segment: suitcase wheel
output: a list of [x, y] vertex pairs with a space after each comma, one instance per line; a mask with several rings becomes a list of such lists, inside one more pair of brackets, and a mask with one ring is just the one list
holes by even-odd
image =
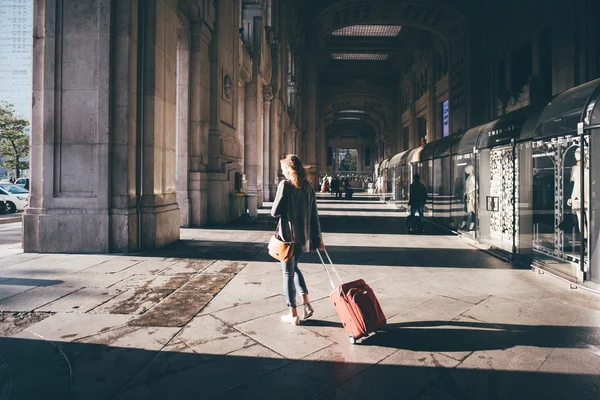
[[351, 337], [350, 335], [349, 340], [351, 344], [356, 344], [356, 339], [352, 336]]

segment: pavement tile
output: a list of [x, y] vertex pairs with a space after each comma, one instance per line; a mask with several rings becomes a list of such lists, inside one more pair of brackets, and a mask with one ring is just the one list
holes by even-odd
[[437, 384], [443, 387], [439, 382], [443, 382], [447, 372], [457, 365], [458, 361], [442, 355], [428, 352], [414, 352], [406, 350], [400, 350], [387, 358], [344, 383], [341, 387], [345, 390], [361, 398], [369, 399], [380, 398], [390, 398], [391, 393], [397, 399], [412, 399], [432, 386]]
[[258, 318], [274, 313], [284, 313], [287, 309], [285, 301], [282, 295], [280, 295], [245, 303], [213, 313], [213, 315], [231, 325], [235, 325]]
[[198, 354], [203, 354], [204, 358], [212, 359], [214, 355], [224, 355], [257, 343], [254, 340], [214, 317], [209, 315], [195, 317], [189, 324], [188, 323], [178, 335], [178, 339], [184, 342]]
[[[109, 399], [114, 397], [124, 385], [155, 357], [158, 353], [171, 339], [178, 330], [173, 328], [144, 328], [122, 327], [111, 331], [89, 337], [76, 343], [71, 343], [65, 346], [63, 352], [70, 358], [73, 371], [73, 375], [71, 387], [71, 397], [85, 399]], [[111, 371], [108, 378], [106, 371]]]
[[204, 271], [217, 260], [211, 259], [199, 259], [189, 258], [179, 259], [174, 258], [166, 260], [169, 262], [175, 262], [167, 268], [161, 271], [160, 275], [194, 274]]
[[554, 349], [534, 346], [517, 346], [497, 350], [475, 351], [464, 360], [457, 368], [511, 371], [537, 371]]
[[154, 327], [123, 326], [106, 332], [100, 333], [77, 340], [74, 342], [81, 343], [95, 344], [116, 347], [157, 351], [163, 348], [181, 329], [176, 328]]
[[5, 299], [0, 302], [0, 311], [32, 311], [80, 289], [75, 287], [62, 287], [50, 286], [48, 287], [37, 287]]
[[544, 297], [521, 313], [514, 321], [520, 323], [531, 325], [539, 325], [570, 326], [575, 322], [584, 310], [582, 307], [574, 306], [555, 298]]
[[132, 274], [158, 275], [163, 271], [173, 266], [178, 262], [174, 261], [169, 261], [165, 258], [159, 257], [144, 257], [142, 261], [134, 265], [133, 265], [122, 271]]
[[514, 322], [516, 318], [526, 310], [527, 306], [525, 303], [507, 299], [502, 297], [492, 296], [491, 297], [472, 307], [466, 312], [463, 315], [472, 319], [485, 322], [498, 323], [503, 323]]
[[191, 292], [199, 292], [215, 294], [219, 292], [233, 278], [233, 274], [216, 273], [210, 274], [201, 273], [187, 282], [186, 284], [181, 287], [180, 291]]
[[[135, 398], [141, 393], [153, 393], [151, 399], [179, 399], [188, 398], [217, 399], [231, 398], [224, 392], [237, 386], [243, 385], [250, 381], [284, 365], [289, 362], [264, 346], [259, 344], [239, 350], [226, 356], [218, 357], [210, 362], [197, 365], [182, 371], [175, 371], [159, 377], [149, 375], [145, 383], [133, 387], [127, 386], [115, 400], [122, 400]], [[180, 361], [179, 365], [190, 365], [190, 362]], [[190, 357], [183, 354], [182, 357]]]
[[32, 325], [37, 323], [53, 315], [52, 313], [36, 312], [20, 312], [16, 313], [0, 312], [0, 337], [6, 337], [14, 335], [18, 333]]
[[36, 310], [38, 311], [45, 312], [62, 312], [71, 313], [69, 312], [85, 313], [98, 306], [117, 296], [120, 292], [115, 290], [92, 288], [84, 288], [52, 302]]
[[73, 341], [88, 336], [94, 335], [100, 332], [105, 332], [124, 325], [133, 317], [121, 315], [101, 315], [66, 313], [60, 313], [45, 319], [12, 336], [18, 338], [41, 340], [62, 341]]
[[174, 291], [169, 289], [165, 290], [155, 290], [142, 288], [129, 289], [119, 294], [108, 301], [89, 311], [95, 314], [113, 314], [136, 315], [141, 315], [153, 307], [172, 293]]
[[221, 260], [220, 260], [219, 260], [207, 267], [202, 273], [217, 273], [238, 274], [248, 263], [246, 262]]
[[224, 394], [226, 398], [262, 399], [271, 398], [301, 399], [316, 398], [334, 390], [340, 383], [350, 380], [357, 374], [383, 359], [396, 351], [396, 349], [370, 347], [364, 346], [354, 346], [347, 344], [335, 344], [314, 353], [298, 361], [294, 361], [287, 365], [275, 371]]
[[446, 297], [436, 296], [433, 298], [425, 302], [421, 303], [413, 308], [399, 314], [394, 317], [389, 319], [387, 323], [414, 321], [446, 321], [454, 318], [475, 306], [471, 303], [466, 302]]
[[182, 327], [188, 323], [212, 298], [211, 294], [192, 292], [186, 292], [176, 291], [140, 317], [131, 322], [130, 325], [145, 326]]
[[[596, 346], [589, 346], [585, 348], [556, 348], [552, 352], [539, 368], [539, 372], [554, 373], [562, 373], [576, 375], [586, 375], [595, 376], [597, 380], [600, 380], [600, 343], [597, 343]], [[600, 381], [597, 387], [600, 388]]]
[[119, 289], [138, 288], [166, 290], [175, 290], [179, 288], [193, 277], [193, 274], [162, 275], [144, 275], [141, 274], [137, 275], [132, 275], [118, 282], [110, 287], [111, 288]]
[[76, 273], [65, 275], [52, 275], [47, 278], [57, 279], [61, 281], [60, 285], [62, 286], [96, 288], [109, 288], [131, 275], [129, 273], [119, 272], [112, 274], [99, 274], [91, 272], [87, 272], [90, 270], [85, 270]]
[[211, 314], [219, 311], [233, 307], [236, 307], [240, 305], [249, 304], [250, 302], [239, 299], [239, 297], [229, 294], [225, 294], [221, 291], [217, 296], [213, 297], [213, 299], [200, 311], [199, 315]]
[[110, 274], [122, 271], [139, 263], [142, 262], [143, 258], [135, 258], [114, 256], [109, 258], [105, 261], [95, 265], [88, 267], [85, 271], [90, 273], [103, 274]]
[[7, 285], [8, 284], [2, 284], [0, 281], [0, 300], [4, 300], [5, 299], [34, 288], [36, 286], [15, 285], [11, 284]]
[[300, 326], [294, 326], [290, 324], [281, 322], [280, 318], [280, 314], [273, 314], [234, 326], [239, 330], [253, 339], [287, 358], [293, 358], [297, 359], [302, 358], [308, 355], [332, 344], [333, 342], [311, 331]]

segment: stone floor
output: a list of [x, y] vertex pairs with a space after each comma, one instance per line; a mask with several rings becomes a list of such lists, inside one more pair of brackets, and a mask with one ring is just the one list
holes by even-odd
[[328, 298], [331, 287], [315, 253], [307, 254], [301, 262], [316, 313], [299, 327], [281, 324], [279, 317], [285, 310], [279, 265], [268, 256], [265, 246], [275, 223], [266, 220], [214, 229], [182, 229], [182, 241], [156, 253], [124, 256], [24, 254], [10, 246], [0, 250], [0, 399], [338, 399], [600, 399], [600, 297], [570, 288], [562, 281], [505, 263], [486, 254], [464, 240], [428, 225], [424, 236], [410, 236], [405, 233], [403, 214], [365, 196], [348, 201], [323, 198], [319, 206], [326, 244], [343, 280], [365, 279], [375, 290], [389, 322], [384, 330], [352, 346]]

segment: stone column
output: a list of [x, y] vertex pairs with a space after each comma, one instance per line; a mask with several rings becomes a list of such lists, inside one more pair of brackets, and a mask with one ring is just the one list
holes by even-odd
[[270, 127], [271, 131], [270, 140], [270, 177], [269, 192], [271, 201], [275, 199], [278, 184], [280, 179], [279, 176], [280, 165], [279, 160], [282, 155], [282, 142], [280, 126], [281, 128], [281, 101], [277, 98], [272, 102], [271, 109], [271, 122]]
[[259, 149], [257, 145], [258, 109], [258, 83], [254, 80], [246, 85], [245, 96], [245, 129], [244, 152], [245, 171], [247, 182], [247, 199], [250, 218], [256, 218], [258, 214], [258, 161], [257, 157]]
[[270, 140], [271, 133], [271, 129], [270, 125], [271, 121], [271, 103], [273, 99], [273, 89], [270, 85], [263, 86], [263, 161], [263, 196], [264, 201], [271, 201], [269, 187], [271, 174], [270, 169], [271, 151], [270, 147], [271, 139]]
[[144, 80], [142, 86], [143, 112], [140, 120], [143, 125], [141, 141], [143, 155], [141, 159], [141, 187], [140, 212], [142, 228], [140, 232], [141, 247], [145, 249], [160, 247], [179, 239], [179, 210], [176, 199], [175, 151], [176, 145], [176, 88], [177, 84], [176, 65], [178, 11], [176, 3], [163, 0], [147, 0], [143, 5], [145, 32], [142, 45], [144, 50], [142, 64]]
[[212, 33], [210, 27], [203, 21], [191, 23], [191, 70], [190, 115], [189, 172], [188, 179], [190, 203], [191, 225], [196, 227], [205, 225], [207, 221], [208, 207], [208, 189], [207, 176], [208, 152], [209, 119], [210, 105], [210, 77], [208, 73], [210, 67], [209, 52], [209, 45], [212, 39]]
[[188, 180], [189, 172], [189, 136], [190, 106], [189, 102], [190, 94], [190, 27], [185, 18], [181, 18], [178, 30], [177, 74], [177, 200], [180, 210], [180, 227], [189, 227], [191, 222], [189, 188]]
[[[317, 57], [307, 57], [307, 71], [306, 96], [305, 100], [306, 108], [306, 124], [305, 135], [302, 139], [306, 147], [303, 162], [307, 165], [311, 166], [310, 172], [314, 177], [317, 172], [316, 166], [317, 162], [317, 148], [322, 145], [317, 140], [317, 131], [320, 127], [317, 119], [318, 115], [317, 111], [318, 95], [318, 84]], [[316, 31], [313, 31], [309, 36], [307, 47], [311, 48], [312, 44], [316, 46]]]
[[[136, 38], [131, 32], [137, 32], [137, 15], [129, 15], [129, 1], [118, 3], [105, 0], [89, 1], [86, 7], [77, 7], [77, 0], [65, 0], [58, 3], [54, 1], [34, 1], [33, 98], [31, 149], [31, 198], [23, 219], [23, 246], [25, 252], [105, 253], [114, 248], [126, 251], [137, 246], [137, 219], [135, 215], [135, 197], [130, 195], [135, 184], [135, 171], [131, 170], [131, 156], [135, 161], [135, 134], [136, 84], [129, 71], [136, 68]], [[118, 224], [120, 235], [111, 243], [112, 224]], [[119, 178], [111, 187], [111, 175]], [[121, 84], [117, 87], [110, 87], [113, 80]], [[111, 197], [112, 188], [117, 196]], [[113, 15], [117, 16], [115, 21], [110, 21]], [[115, 43], [111, 53], [111, 40]]]

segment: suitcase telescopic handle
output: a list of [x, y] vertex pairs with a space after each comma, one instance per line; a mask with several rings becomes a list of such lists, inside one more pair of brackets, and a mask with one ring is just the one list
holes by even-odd
[[[334, 291], [336, 288], [336, 286], [333, 280], [333, 278], [327, 267], [319, 250], [317, 248], [317, 253], [324, 268], [329, 278], [331, 285]], [[340, 282], [340, 286], [343, 283], [338, 272], [337, 271], [326, 249], [323, 250], [330, 264], [332, 269]]]

